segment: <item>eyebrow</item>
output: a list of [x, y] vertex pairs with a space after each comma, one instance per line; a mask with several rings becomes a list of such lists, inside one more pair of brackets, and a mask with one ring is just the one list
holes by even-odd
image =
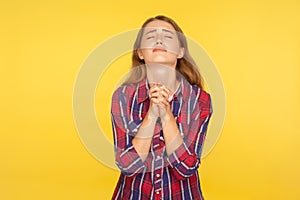
[[[167, 29], [161, 29], [162, 31], [170, 33], [174, 35], [175, 34], [171, 31]], [[146, 35], [150, 33], [158, 31], [156, 30], [158, 29], [155, 29], [151, 30], [144, 34]]]

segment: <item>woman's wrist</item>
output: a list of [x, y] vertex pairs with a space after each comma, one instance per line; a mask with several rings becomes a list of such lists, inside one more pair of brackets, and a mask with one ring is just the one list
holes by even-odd
[[152, 124], [155, 124], [157, 120], [158, 117], [154, 115], [150, 110], [146, 115], [144, 119], [143, 120], [143, 124], [142, 122], [141, 128], [144, 128]]
[[158, 116], [154, 114], [152, 110], [149, 110], [149, 112], [147, 112], [146, 116], [147, 120], [149, 120], [151, 122], [156, 122], [156, 121], [158, 118]]
[[161, 116], [161, 120], [163, 127], [168, 123], [173, 120], [175, 120], [173, 114], [170, 112], [166, 112], [164, 116]]

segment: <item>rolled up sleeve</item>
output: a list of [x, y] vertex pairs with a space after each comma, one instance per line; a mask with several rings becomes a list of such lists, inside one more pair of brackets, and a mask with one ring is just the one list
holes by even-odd
[[202, 98], [206, 99], [204, 106], [199, 99], [196, 106], [192, 113], [191, 118], [192, 119], [188, 127], [188, 133], [184, 135], [183, 139], [183, 143], [172, 153], [167, 157], [167, 161], [170, 165], [170, 169], [177, 179], [181, 180], [189, 177], [196, 172], [199, 167], [201, 161], [200, 160], [203, 146], [206, 135], [208, 123], [212, 114], [212, 106], [210, 96], [208, 93], [204, 93]]
[[112, 124], [114, 139], [114, 145], [116, 164], [123, 173], [128, 176], [133, 176], [139, 173], [143, 172], [146, 166], [138, 154], [133, 145], [132, 140], [137, 132], [139, 124], [132, 121], [130, 123], [127, 108], [127, 103], [128, 101], [120, 88], [114, 92], [112, 99], [111, 114]]

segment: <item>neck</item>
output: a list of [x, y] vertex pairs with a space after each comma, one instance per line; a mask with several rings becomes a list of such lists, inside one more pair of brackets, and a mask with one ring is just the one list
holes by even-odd
[[159, 64], [155, 63], [156, 64], [148, 64], [146, 65], [147, 71], [147, 78], [150, 84], [151, 83], [160, 83], [164, 85], [169, 89], [172, 91], [175, 91], [177, 87], [179, 82], [177, 79], [177, 73], [175, 69], [175, 68], [164, 65]]

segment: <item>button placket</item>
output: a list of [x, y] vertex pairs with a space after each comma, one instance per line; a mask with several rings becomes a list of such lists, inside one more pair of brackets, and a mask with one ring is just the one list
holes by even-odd
[[161, 180], [162, 166], [163, 162], [162, 159], [164, 144], [164, 143], [161, 139], [162, 132], [161, 128], [161, 124], [159, 120], [158, 119], [158, 124], [157, 124], [160, 129], [160, 131], [159, 132], [155, 132], [155, 134], [153, 138], [153, 142], [154, 160], [154, 169], [153, 173], [154, 183], [154, 189], [155, 199], [161, 199], [162, 189], [161, 185], [162, 178]]
[[154, 168], [154, 191], [156, 192], [157, 196], [161, 195], [161, 185], [162, 177], [161, 179], [162, 167], [162, 160], [160, 155], [162, 153], [159, 151], [157, 152], [159, 155], [156, 156]]

